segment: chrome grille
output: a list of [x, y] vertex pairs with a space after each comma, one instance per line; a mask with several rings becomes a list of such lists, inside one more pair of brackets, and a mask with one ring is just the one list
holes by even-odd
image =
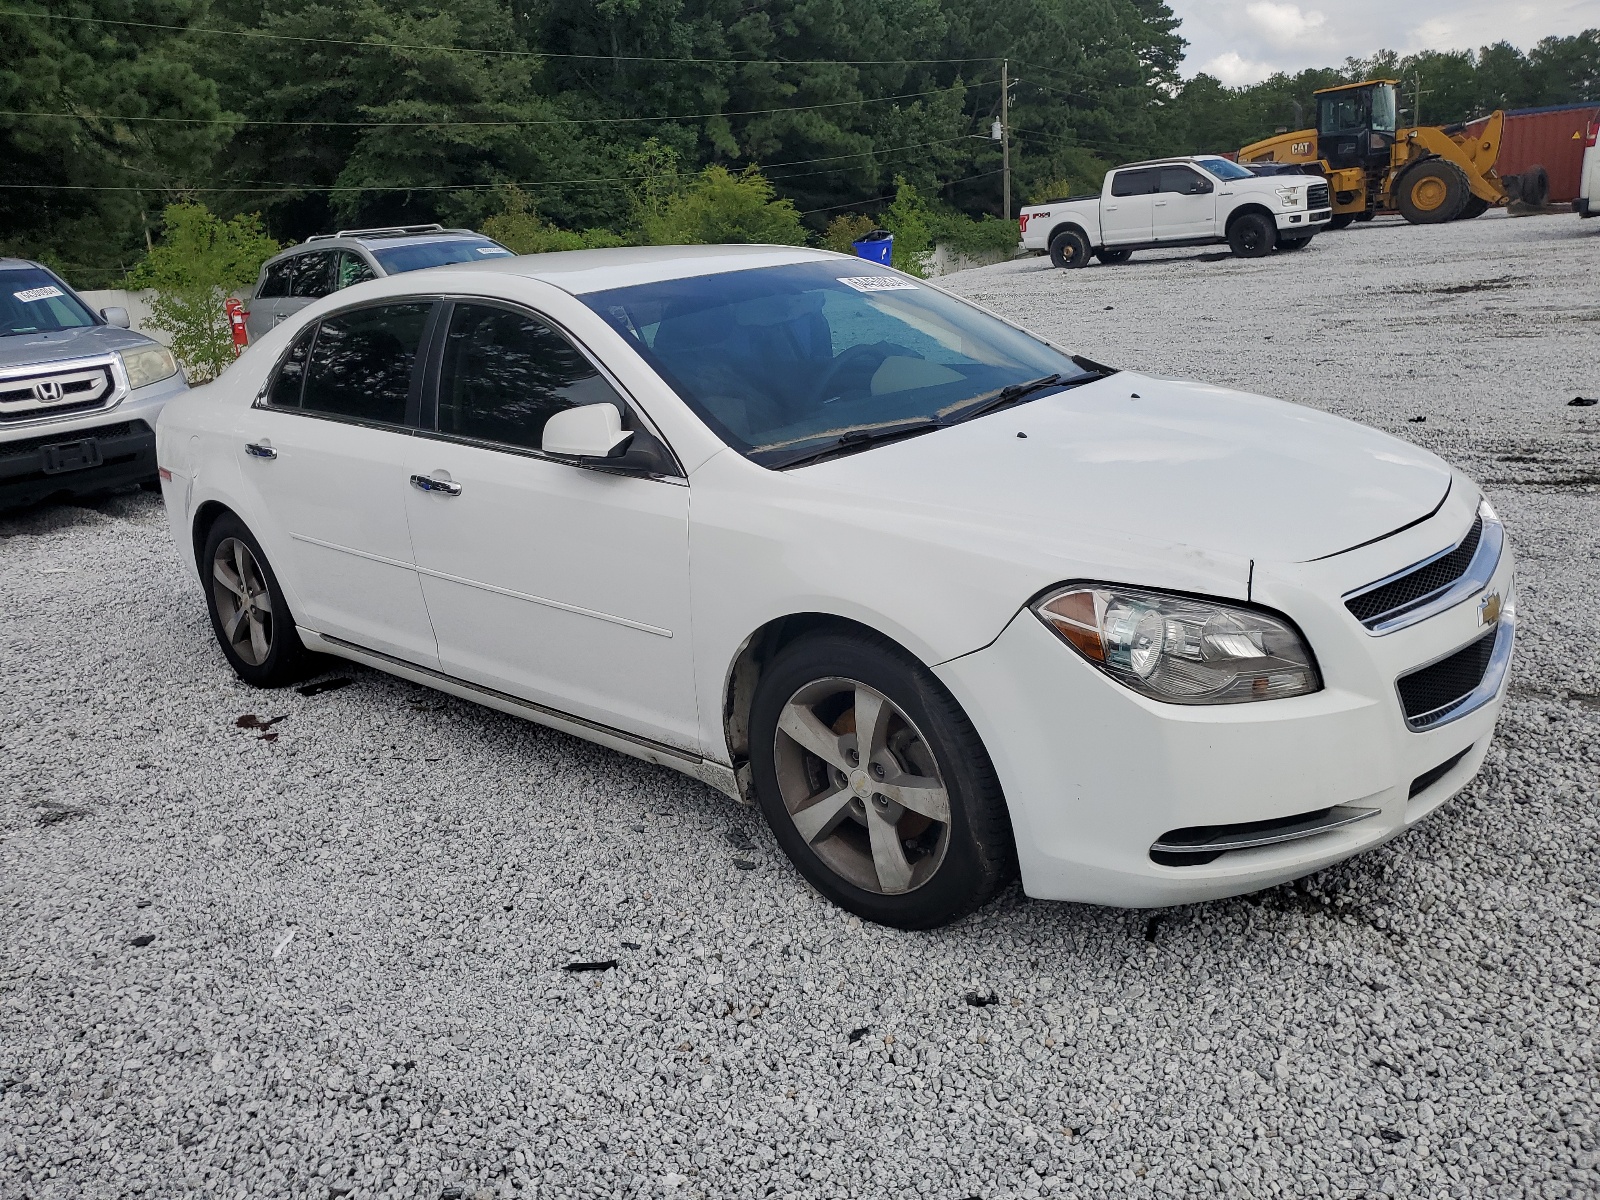
[[1317, 183], [1309, 186], [1307, 190], [1307, 198], [1308, 208], [1315, 210], [1319, 208], [1328, 207], [1330, 202], [1329, 186], [1325, 183]]
[[1504, 542], [1504, 529], [1488, 504], [1482, 504], [1474, 521], [1458, 543], [1400, 571], [1343, 595], [1347, 610], [1373, 634], [1383, 635], [1426, 619], [1482, 591], [1496, 572]]
[[1489, 668], [1501, 631], [1492, 628], [1467, 646], [1432, 664], [1399, 678], [1396, 685], [1408, 726], [1417, 732], [1440, 724], [1473, 697]]
[[110, 405], [116, 397], [116, 379], [109, 363], [80, 363], [67, 367], [41, 368], [0, 379], [0, 424], [25, 422], [62, 415], [93, 411]]

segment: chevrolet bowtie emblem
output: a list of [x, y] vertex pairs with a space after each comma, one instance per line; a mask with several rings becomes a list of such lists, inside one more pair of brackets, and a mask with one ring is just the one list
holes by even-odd
[[1498, 621], [1501, 610], [1501, 598], [1499, 592], [1491, 592], [1481, 600], [1478, 607], [1480, 626], [1492, 626]]

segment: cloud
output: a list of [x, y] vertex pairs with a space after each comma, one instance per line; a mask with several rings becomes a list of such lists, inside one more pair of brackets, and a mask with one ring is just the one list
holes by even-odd
[[1278, 3], [1271, 0], [1259, 0], [1246, 6], [1246, 14], [1263, 40], [1280, 49], [1302, 47], [1308, 42], [1316, 44], [1323, 42], [1326, 17], [1319, 11], [1306, 11], [1291, 3]]
[[1259, 82], [1272, 73], [1273, 68], [1265, 63], [1248, 61], [1235, 51], [1227, 51], [1215, 57], [1201, 66], [1199, 70], [1216, 78], [1228, 87], [1239, 87]]

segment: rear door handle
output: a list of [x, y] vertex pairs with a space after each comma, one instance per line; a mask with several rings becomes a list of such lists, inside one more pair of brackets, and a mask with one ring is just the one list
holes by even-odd
[[269, 445], [254, 443], [245, 443], [245, 450], [248, 456], [269, 460], [276, 459], [278, 455], [277, 450]]
[[450, 496], [457, 496], [461, 494], [462, 488], [460, 484], [447, 480], [441, 480], [426, 475], [414, 474], [410, 476], [410, 483], [420, 490], [440, 493]]

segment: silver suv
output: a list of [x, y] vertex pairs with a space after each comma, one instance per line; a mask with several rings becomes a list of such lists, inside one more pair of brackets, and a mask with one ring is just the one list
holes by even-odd
[[246, 318], [246, 329], [252, 341], [292, 314], [319, 299], [351, 285], [376, 278], [437, 266], [512, 255], [513, 251], [474, 231], [433, 224], [343, 231], [313, 236], [303, 243], [264, 262]]
[[83, 495], [133, 483], [154, 484], [158, 474], [154, 428], [162, 405], [188, 388], [171, 351], [150, 338], [130, 330], [127, 311], [112, 306], [95, 313], [64, 281], [38, 262], [0, 257], [0, 510], [60, 496]]

